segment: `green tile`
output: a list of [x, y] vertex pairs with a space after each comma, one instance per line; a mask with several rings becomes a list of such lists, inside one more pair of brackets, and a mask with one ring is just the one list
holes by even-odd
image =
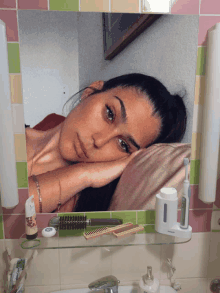
[[220, 232], [220, 230], [210, 230], [213, 232]]
[[0, 239], [4, 239], [3, 226], [3, 216], [0, 216]]
[[200, 164], [200, 160], [191, 160], [190, 167], [190, 184], [199, 184], [199, 178]]
[[84, 216], [84, 213], [82, 212], [76, 213], [78, 212], [74, 212], [70, 213], [58, 213], [58, 216]]
[[79, 236], [83, 236], [84, 230], [84, 229], [80, 230], [59, 230], [59, 237], [64, 237]]
[[197, 68], [196, 75], [205, 75], [205, 71], [206, 55], [206, 47], [200, 47], [198, 48], [197, 59]]
[[19, 48], [19, 44], [17, 43], [8, 43], [8, 55], [9, 69], [9, 73], [20, 73], [20, 65]]
[[155, 214], [156, 216], [155, 210], [150, 210], [148, 211], [138, 211], [137, 216], [137, 223], [140, 224], [155, 224]]
[[139, 232], [138, 233], [138, 234], [151, 233], [156, 233], [155, 229], [155, 225], [146, 225], [145, 227], [144, 225], [144, 230]]
[[67, 11], [79, 11], [79, 0], [50, 0], [50, 10]]
[[136, 224], [136, 211], [122, 211], [124, 212], [120, 211], [122, 212], [112, 212], [112, 218], [121, 219], [123, 220], [123, 224], [126, 223], [130, 222], [134, 224]]
[[87, 217], [87, 219], [92, 219], [97, 218], [101, 219], [102, 218], [106, 219], [110, 219], [110, 212], [86, 212], [85, 214]]
[[16, 162], [17, 174], [17, 175], [18, 188], [27, 188], [28, 186], [28, 175], [27, 166], [27, 162]]

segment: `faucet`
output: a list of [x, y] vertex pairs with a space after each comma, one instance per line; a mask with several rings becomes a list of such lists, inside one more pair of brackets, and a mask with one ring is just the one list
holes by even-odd
[[215, 279], [211, 281], [210, 288], [211, 292], [220, 293], [220, 279]]
[[108, 276], [101, 278], [89, 284], [88, 286], [90, 290], [95, 291], [104, 290], [104, 293], [118, 293], [118, 285], [120, 282], [116, 277], [112, 275], [108, 275]]

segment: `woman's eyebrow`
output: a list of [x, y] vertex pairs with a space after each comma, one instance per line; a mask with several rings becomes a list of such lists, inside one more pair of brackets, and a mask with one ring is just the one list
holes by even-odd
[[139, 150], [141, 148], [136, 142], [133, 138], [132, 136], [128, 136], [128, 140]]
[[125, 107], [123, 102], [119, 97], [115, 96], [114, 97], [120, 102], [121, 110], [121, 114], [122, 120], [125, 124], [127, 121], [127, 116]]
[[[118, 96], [113, 96], [120, 102], [121, 110], [121, 114], [122, 120], [125, 124], [127, 121], [127, 116], [125, 107], [123, 102]], [[140, 147], [136, 142], [132, 136], [128, 136], [128, 139], [139, 151]]]

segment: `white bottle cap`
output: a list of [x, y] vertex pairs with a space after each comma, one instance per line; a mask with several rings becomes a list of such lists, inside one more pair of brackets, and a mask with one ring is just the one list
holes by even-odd
[[55, 235], [56, 233], [56, 229], [53, 227], [47, 227], [43, 229], [42, 232], [42, 236], [45, 237], [51, 237]]
[[177, 190], [174, 188], [167, 188], [165, 187], [161, 189], [160, 192], [161, 197], [165, 199], [168, 199], [172, 200], [177, 198]]

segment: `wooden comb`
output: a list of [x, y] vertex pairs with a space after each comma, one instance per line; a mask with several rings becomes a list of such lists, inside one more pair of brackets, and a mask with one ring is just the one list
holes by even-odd
[[93, 239], [101, 236], [104, 235], [119, 231], [123, 228], [127, 228], [129, 229], [133, 227], [134, 225], [131, 223], [127, 223], [125, 224], [119, 225], [115, 227], [108, 228], [106, 227], [97, 229], [93, 231], [87, 232], [83, 234], [86, 239]]
[[144, 230], [144, 227], [141, 225], [134, 225], [133, 227], [124, 229], [123, 231], [113, 232], [113, 235], [117, 237], [117, 238], [121, 238], [129, 236], [140, 231]]

